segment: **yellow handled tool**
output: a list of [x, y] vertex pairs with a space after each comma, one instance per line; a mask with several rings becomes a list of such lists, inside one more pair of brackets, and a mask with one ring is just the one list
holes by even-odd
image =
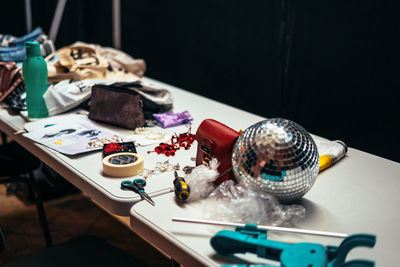
[[327, 168], [331, 166], [342, 158], [343, 158], [345, 154], [346, 154], [348, 149], [347, 145], [343, 142], [339, 140], [338, 140], [334, 142], [340, 144], [336, 150], [331, 151], [331, 153], [330, 154], [322, 155], [319, 157], [319, 161], [320, 163], [319, 172], [320, 172]]
[[188, 185], [186, 183], [184, 178], [183, 177], [179, 177], [176, 171], [174, 172], [175, 178], [173, 182], [175, 190], [174, 189], [176, 197], [180, 200], [185, 200], [189, 197], [190, 193], [190, 189]]

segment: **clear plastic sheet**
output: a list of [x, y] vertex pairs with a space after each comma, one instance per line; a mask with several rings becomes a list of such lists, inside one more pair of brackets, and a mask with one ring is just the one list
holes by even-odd
[[210, 162], [210, 168], [204, 165], [200, 165], [194, 168], [185, 178], [186, 182], [190, 188], [190, 195], [188, 199], [191, 202], [206, 198], [214, 191], [216, 187], [213, 183], [217, 178], [219, 176], [219, 172], [217, 170], [219, 163], [214, 157]]
[[203, 219], [245, 223], [251, 223], [278, 226], [289, 226], [293, 224], [298, 220], [305, 217], [305, 208], [300, 205], [286, 205], [282, 204], [273, 196], [265, 193], [260, 195], [253, 191], [237, 184], [233, 180], [226, 181], [217, 187], [212, 183], [217, 178], [219, 174], [217, 170], [218, 164], [217, 159], [211, 159], [210, 168], [202, 165], [198, 166], [186, 177], [186, 181], [190, 187], [191, 193], [189, 200], [191, 205], [202, 211]]
[[[273, 196], [269, 194], [258, 195], [258, 194], [240, 185], [236, 184], [232, 180], [228, 180], [218, 186], [215, 191], [211, 193], [207, 199], [203, 200], [203, 207], [210, 207], [204, 211], [206, 215], [208, 212], [208, 218], [215, 220], [270, 225], [279, 226], [288, 226], [294, 224], [297, 220], [305, 217], [305, 208], [300, 205], [283, 205]], [[206, 211], [212, 210], [212, 213]]]

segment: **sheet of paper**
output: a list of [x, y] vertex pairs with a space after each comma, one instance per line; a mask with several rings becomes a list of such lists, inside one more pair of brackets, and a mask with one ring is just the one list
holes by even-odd
[[[26, 123], [24, 127], [29, 132], [24, 134], [24, 136], [32, 140], [62, 153], [69, 155], [73, 155], [96, 150], [102, 149], [101, 147], [95, 148], [89, 148], [88, 142], [100, 138], [110, 138], [117, 134], [101, 126], [87, 118], [87, 116], [78, 114], [69, 114], [65, 115], [56, 116], [32, 122]], [[124, 140], [125, 136], [119, 136]]]

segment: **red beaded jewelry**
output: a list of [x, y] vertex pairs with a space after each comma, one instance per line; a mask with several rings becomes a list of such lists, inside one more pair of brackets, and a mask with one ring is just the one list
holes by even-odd
[[175, 133], [171, 138], [170, 140], [171, 144], [167, 143], [161, 143], [156, 147], [155, 147], [154, 151], [149, 151], [146, 153], [150, 153], [155, 152], [158, 154], [163, 154], [166, 156], [174, 156], [177, 150], [181, 149], [179, 148], [185, 148], [183, 149], [188, 150], [196, 139], [194, 134], [191, 134], [191, 128], [189, 128], [187, 132], [179, 134], [179, 136]]
[[121, 144], [115, 143], [108, 143], [110, 144], [106, 144], [104, 151], [106, 154], [117, 151], [122, 151], [120, 150], [127, 148], [124, 146], [119, 145]]

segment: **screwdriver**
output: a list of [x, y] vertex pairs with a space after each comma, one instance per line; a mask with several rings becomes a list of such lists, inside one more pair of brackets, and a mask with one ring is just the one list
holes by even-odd
[[348, 150], [348, 147], [343, 141], [337, 140], [335, 141], [336, 145], [335, 147], [330, 149], [331, 150], [329, 154], [324, 155], [320, 155], [319, 160], [319, 172], [320, 172], [329, 167], [344, 157]]
[[179, 200], [185, 200], [189, 197], [190, 191], [190, 189], [185, 180], [183, 177], [179, 177], [176, 171], [174, 172], [175, 178], [173, 182], [176, 196]]

